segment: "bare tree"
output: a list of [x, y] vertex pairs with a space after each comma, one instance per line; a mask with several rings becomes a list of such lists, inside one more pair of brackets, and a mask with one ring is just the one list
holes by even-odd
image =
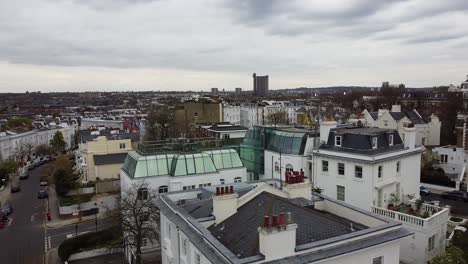
[[169, 137], [169, 131], [172, 125], [174, 119], [173, 112], [174, 111], [170, 111], [166, 106], [157, 110], [154, 108], [151, 109], [146, 118], [145, 129], [145, 135], [144, 137], [146, 141], [164, 140]]
[[125, 246], [130, 247], [135, 252], [136, 264], [142, 264], [141, 253], [141, 248], [145, 239], [149, 240], [152, 243], [159, 242], [159, 230], [160, 216], [159, 209], [156, 205], [157, 193], [148, 187], [148, 183], [143, 182], [132, 185], [130, 189], [122, 193], [119, 203], [120, 209], [120, 220], [125, 241]]
[[279, 124], [286, 124], [288, 120], [287, 115], [288, 114], [284, 111], [279, 111], [277, 112], [269, 113], [267, 117], [268, 122], [276, 127], [278, 123]]
[[46, 144], [42, 144], [37, 146], [36, 145], [35, 151], [36, 155], [40, 156], [44, 156], [51, 155], [54, 153], [54, 150], [50, 145]]

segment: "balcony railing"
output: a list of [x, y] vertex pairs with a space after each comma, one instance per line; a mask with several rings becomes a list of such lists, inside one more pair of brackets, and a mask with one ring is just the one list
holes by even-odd
[[400, 212], [378, 207], [372, 206], [372, 212], [378, 215], [382, 216], [404, 223], [424, 229], [431, 229], [435, 225], [448, 221], [449, 215], [449, 209], [436, 206], [428, 204], [422, 204], [420, 208], [421, 212], [427, 212], [431, 215], [427, 218], [423, 218]]

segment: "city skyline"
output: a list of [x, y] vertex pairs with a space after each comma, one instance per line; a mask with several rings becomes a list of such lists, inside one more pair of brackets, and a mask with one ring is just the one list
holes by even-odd
[[382, 82], [405, 83], [407, 87], [428, 87], [461, 83], [467, 74], [465, 56], [468, 52], [468, 2], [462, 0], [444, 1], [373, 1], [367, 0], [345, 1], [189, 1], [144, 0], [92, 1], [19, 1], [0, 3], [0, 92], [40, 91], [44, 92], [87, 91], [169, 90], [209, 91], [211, 87], [230, 90], [241, 86], [244, 91], [252, 89], [251, 72], [270, 76], [270, 90], [299, 87], [314, 87], [347, 85], [380, 86]]

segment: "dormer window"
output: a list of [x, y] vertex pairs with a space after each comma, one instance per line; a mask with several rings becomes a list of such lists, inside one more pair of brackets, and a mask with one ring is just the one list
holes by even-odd
[[389, 135], [389, 146], [393, 146], [393, 142], [394, 144], [393, 139], [394, 139], [393, 135]]
[[335, 146], [341, 146], [342, 141], [342, 137], [340, 136], [335, 136]]
[[375, 149], [377, 148], [377, 137], [373, 137], [372, 140], [372, 148]]

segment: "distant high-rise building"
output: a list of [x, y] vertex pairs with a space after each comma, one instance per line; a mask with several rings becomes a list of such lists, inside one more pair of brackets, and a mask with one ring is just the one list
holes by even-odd
[[235, 88], [235, 92], [236, 96], [240, 96], [242, 93], [242, 88]]
[[211, 88], [211, 94], [214, 95], [218, 95], [218, 92], [219, 94], [218, 88]]
[[267, 96], [269, 88], [269, 77], [268, 75], [262, 76], [257, 76], [256, 73], [253, 73], [253, 85], [254, 95], [257, 96], [262, 97]]

